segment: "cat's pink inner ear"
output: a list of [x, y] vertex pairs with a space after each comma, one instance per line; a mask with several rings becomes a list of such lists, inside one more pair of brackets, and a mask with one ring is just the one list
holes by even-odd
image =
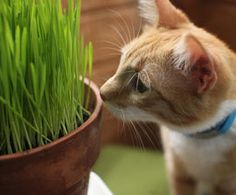
[[181, 25], [189, 22], [189, 20], [185, 14], [174, 6], [169, 0], [155, 0], [158, 9], [159, 17], [159, 26], [162, 26], [172, 28], [177, 28]]
[[189, 66], [188, 68], [189, 72], [188, 72], [191, 77], [192, 82], [193, 86], [197, 91], [197, 93], [201, 94], [211, 89], [215, 86], [217, 78], [217, 76], [214, 62], [212, 61], [207, 53], [199, 41], [194, 37], [190, 35], [186, 37], [186, 41], [187, 51], [189, 53], [190, 57]]

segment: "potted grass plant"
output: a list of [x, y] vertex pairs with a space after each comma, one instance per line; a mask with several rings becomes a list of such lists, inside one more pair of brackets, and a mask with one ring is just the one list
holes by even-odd
[[68, 0], [68, 10], [63, 10], [60, 0], [2, 0], [0, 8], [0, 135], [0, 195], [7, 195], [80, 195], [86, 194], [90, 169], [98, 156], [100, 141], [100, 133], [98, 127], [101, 114], [101, 101], [97, 87], [86, 77], [91, 78], [92, 64], [92, 43], [85, 46], [83, 38], [80, 34], [80, 11], [81, 1]]

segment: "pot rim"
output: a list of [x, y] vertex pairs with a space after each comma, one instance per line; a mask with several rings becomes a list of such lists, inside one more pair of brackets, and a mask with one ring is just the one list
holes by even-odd
[[12, 159], [17, 159], [32, 155], [36, 154], [49, 149], [59, 144], [72, 137], [76, 134], [84, 130], [86, 126], [88, 126], [96, 119], [100, 112], [102, 107], [102, 100], [100, 96], [100, 92], [99, 89], [96, 84], [92, 81], [86, 78], [84, 80], [85, 84], [89, 86], [92, 90], [95, 96], [95, 100], [96, 102], [94, 110], [89, 118], [80, 126], [68, 134], [64, 136], [45, 145], [39, 146], [35, 148], [23, 151], [24, 152], [16, 152], [18, 153], [0, 155], [0, 162], [1, 162]]

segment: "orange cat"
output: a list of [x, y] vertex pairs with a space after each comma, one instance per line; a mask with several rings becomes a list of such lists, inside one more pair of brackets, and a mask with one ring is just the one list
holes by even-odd
[[236, 189], [236, 74], [236, 55], [221, 41], [204, 30], [195, 26], [184, 13], [173, 6], [169, 0], [140, 0], [142, 15], [149, 23], [141, 36], [133, 40], [122, 49], [122, 55], [118, 69], [114, 76], [107, 81], [101, 88], [101, 95], [109, 109], [116, 115], [121, 118], [130, 120], [155, 122], [162, 125], [162, 134], [172, 193], [176, 195], [190, 195], [204, 193], [222, 195], [236, 195]]

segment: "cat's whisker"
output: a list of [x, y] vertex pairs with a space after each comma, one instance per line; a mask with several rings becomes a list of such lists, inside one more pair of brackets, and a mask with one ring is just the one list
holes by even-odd
[[132, 121], [129, 120], [127, 124], [128, 124], [128, 129], [131, 134], [131, 138], [133, 146], [134, 145], [138, 145], [136, 143], [137, 141], [139, 145], [140, 144], [137, 137], [136, 133], [133, 126]]
[[[153, 132], [156, 130], [160, 129], [159, 128], [156, 124], [155, 128], [157, 129], [154, 130], [153, 128], [149, 128], [151, 127], [147, 124], [148, 123], [142, 122], [141, 123], [147, 130], [148, 128], [148, 132], [151, 134], [152, 138], [150, 136], [146, 131], [146, 133], [149, 138], [150, 142], [152, 139], [152, 142], [151, 143], [154, 149], [157, 149], [162, 147], [162, 144], [160, 140], [158, 135], [155, 133]], [[145, 134], [145, 129], [143, 130], [144, 132]]]
[[103, 50], [108, 49], [114, 51], [115, 51], [120, 54], [119, 50], [113, 47], [105, 46], [104, 46], [99, 49]]
[[[133, 133], [134, 138], [136, 138], [136, 139], [140, 145], [139, 146], [143, 148], [144, 148], [144, 144], [141, 136], [139, 132], [136, 127], [137, 124], [139, 128], [144, 134], [150, 142], [153, 147], [154, 148], [155, 148], [155, 144], [153, 142], [151, 138], [145, 130], [139, 123], [135, 123], [135, 124], [131, 121], [128, 122], [131, 124], [131, 125], [134, 131]], [[125, 122], [125, 116], [121, 109], [117, 109], [118, 112], [120, 113], [122, 125], [121, 129], [122, 133], [123, 132], [125, 131], [122, 131], [123, 130], [125, 130], [125, 125], [124, 120]], [[148, 126], [144, 127], [149, 129], [150, 132], [150, 130]], [[144, 122], [143, 124], [145, 124]]]
[[136, 38], [136, 33], [135, 28], [133, 22], [131, 22], [132, 30], [132, 39], [130, 41], [134, 38]]
[[143, 141], [141, 136], [135, 125], [131, 120], [130, 122], [136, 135], [136, 138], [140, 145], [138, 146], [142, 149], [145, 149]]
[[120, 94], [124, 88], [125, 88], [129, 85], [132, 80], [136, 75], [137, 74], [135, 71], [134, 73], [128, 81], [124, 83], [124, 84], [120, 89], [118, 93]]
[[135, 77], [137, 75], [136, 71], [126, 83], [125, 82], [124, 88], [128, 86], [129, 86], [129, 85]]
[[140, 21], [139, 27], [137, 33], [138, 34], [134, 37], [138, 37], [140, 34], [142, 29], [143, 23], [142, 18]]
[[121, 52], [121, 48], [122, 46], [115, 42], [110, 41], [106, 40], [103, 40], [105, 41], [101, 41], [104, 43], [111, 46], [115, 46], [113, 47], [115, 48]]
[[119, 28], [119, 33], [120, 31], [122, 35], [123, 33], [125, 37], [124, 39], [125, 41], [126, 39], [125, 44], [129, 41], [129, 37], [127, 31], [126, 33], [126, 28], [122, 27], [124, 26], [124, 22], [121, 20], [123, 20], [121, 14], [117, 11], [113, 9], [110, 9], [110, 11], [116, 16], [114, 16], [117, 22], [117, 31]]
[[143, 71], [145, 74], [148, 80], [147, 79], [148, 85], [149, 86], [147, 86], [150, 92], [151, 88], [151, 80], [149, 75], [148, 74], [147, 70], [143, 69]]
[[112, 10], [114, 14], [116, 14], [121, 20], [121, 21], [125, 27], [127, 31], [128, 39], [129, 37], [128, 41], [131, 41], [132, 39], [132, 37], [129, 26], [127, 22], [124, 18], [118, 11]]
[[[157, 148], [156, 147], [152, 139], [148, 134], [145, 129], [142, 128], [144, 127], [150, 131], [148, 132], [151, 132], [153, 137], [155, 137], [154, 133], [153, 135], [153, 130], [151, 129], [150, 128], [145, 122], [139, 121], [134, 124], [137, 124], [139, 128], [144, 134], [150, 142], [153, 147], [153, 148]], [[159, 140], [158, 141], [158, 145], [161, 146], [161, 144]], [[132, 114], [132, 113], [130, 114], [133, 115], [134, 118], [136, 115], [137, 114]]]
[[129, 37], [128, 34], [125, 29], [124, 27], [123, 29], [122, 20], [121, 22], [119, 18], [117, 19], [116, 17], [117, 21], [117, 25], [118, 23], [117, 28], [118, 31], [119, 29], [119, 32], [123, 35], [125, 42], [126, 45], [129, 41]]
[[[120, 44], [120, 48], [121, 48], [124, 46], [124, 42], [123, 44], [121, 37], [120, 39], [120, 35], [118, 35], [118, 38], [116, 35], [115, 37], [113, 33], [109, 35], [109, 39], [114, 42], [116, 42], [119, 46]], [[111, 26], [115, 26], [110, 24], [109, 27], [110, 28], [114, 31], [113, 27], [114, 29], [114, 27]], [[117, 29], [122, 35], [121, 31], [121, 29], [120, 31], [118, 27]], [[117, 34], [116, 30], [115, 33]], [[123, 35], [122, 36], [123, 38]]]
[[[122, 124], [121, 125], [121, 129], [120, 127], [118, 132], [119, 134], [120, 135], [122, 136], [122, 134], [127, 132], [125, 130], [125, 126], [124, 119], [125, 121], [125, 116], [121, 109], [117, 109], [117, 110], [120, 114], [121, 118], [121, 120], [120, 120]], [[120, 126], [120, 123], [119, 124]]]
[[112, 46], [106, 45], [108, 46], [103, 46], [99, 49], [105, 50], [103, 49], [108, 49], [112, 51], [116, 51], [117, 53], [121, 54], [119, 49], [114, 47], [111, 45]]
[[132, 145], [135, 145], [135, 136], [136, 136], [133, 130], [133, 128], [130, 123], [130, 121], [128, 121], [127, 123], [126, 121], [127, 129], [126, 129], [128, 133], [129, 131], [129, 136], [131, 139]]
[[139, 127], [139, 128], [143, 133], [144, 135], [148, 140], [154, 149], [155, 147], [156, 149], [155, 142], [154, 144], [153, 140], [147, 132], [146, 128], [147, 130], [148, 128], [148, 132], [152, 132], [152, 128], [151, 130], [145, 123], [139, 124], [141, 123], [136, 123]]
[[[116, 58], [120, 56], [121, 55], [117, 52], [109, 52], [107, 55], [108, 57], [113, 56], [111, 57], [116, 57]], [[108, 51], [109, 51], [109, 49], [103, 49], [101, 50]]]
[[127, 23], [126, 21], [127, 26], [126, 24], [128, 32], [128, 37], [129, 37], [128, 41], [129, 43], [132, 39], [132, 32], [130, 31], [132, 31], [129, 27], [129, 25]]
[[133, 136], [135, 139], [134, 145], [140, 144], [138, 145], [141, 146], [140, 141], [137, 135], [133, 124], [131, 120], [129, 120], [130, 128], [129, 128], [132, 133], [133, 131]]
[[136, 71], [131, 77], [126, 84], [126, 86], [128, 86], [132, 80], [137, 74]]
[[129, 27], [128, 22], [126, 22], [126, 21], [122, 16], [120, 13], [119, 16], [123, 22], [123, 23], [126, 28], [127, 34], [127, 38], [128, 36], [127, 42], [130, 42], [132, 39], [131, 31]]
[[140, 73], [137, 73], [138, 79], [136, 81], [136, 91], [137, 91], [139, 84], [140, 77]]
[[122, 43], [122, 45], [126, 45], [127, 43], [126, 39], [124, 37], [120, 31], [113, 25], [111, 27], [119, 37], [121, 39]]
[[110, 53], [106, 56], [111, 57], [119, 57], [121, 55], [118, 53]]
[[122, 130], [126, 129], [125, 128], [125, 124], [124, 122], [125, 120], [125, 116], [123, 112], [121, 111], [123, 110], [120, 110], [122, 121]]
[[[120, 130], [121, 129], [122, 130], [122, 127], [119, 121], [117, 119], [116, 123], [117, 129]], [[122, 131], [119, 131], [118, 130], [118, 135], [122, 135]]]
[[120, 50], [114, 47], [104, 46], [100, 48], [100, 50], [107, 51], [108, 55], [107, 53], [108, 56], [114, 56], [112, 55], [116, 56], [120, 56], [121, 54]]
[[102, 47], [101, 50], [112, 51], [113, 51], [120, 55], [120, 54], [119, 50], [116, 49], [112, 47]]
[[121, 40], [123, 45], [126, 45], [127, 44], [125, 39], [119, 30], [113, 25], [111, 25], [111, 28], [114, 30]]
[[[117, 44], [118, 46], [119, 44], [119, 48], [122, 48], [126, 43], [126, 38], [124, 38], [123, 33], [124, 34], [122, 30], [124, 28], [116, 28], [117, 27], [112, 24], [105, 24], [106, 27], [112, 30], [115, 34], [115, 37], [113, 33], [106, 34], [106, 39], [104, 40], [98, 41], [104, 43], [105, 41], [110, 40], [112, 42]], [[121, 35], [123, 38], [122, 40], [119, 34], [121, 34]], [[117, 33], [118, 30], [121, 33]], [[118, 22], [118, 26], [120, 26], [119, 24]], [[114, 29], [115, 27], [116, 29], [115, 31]]]

